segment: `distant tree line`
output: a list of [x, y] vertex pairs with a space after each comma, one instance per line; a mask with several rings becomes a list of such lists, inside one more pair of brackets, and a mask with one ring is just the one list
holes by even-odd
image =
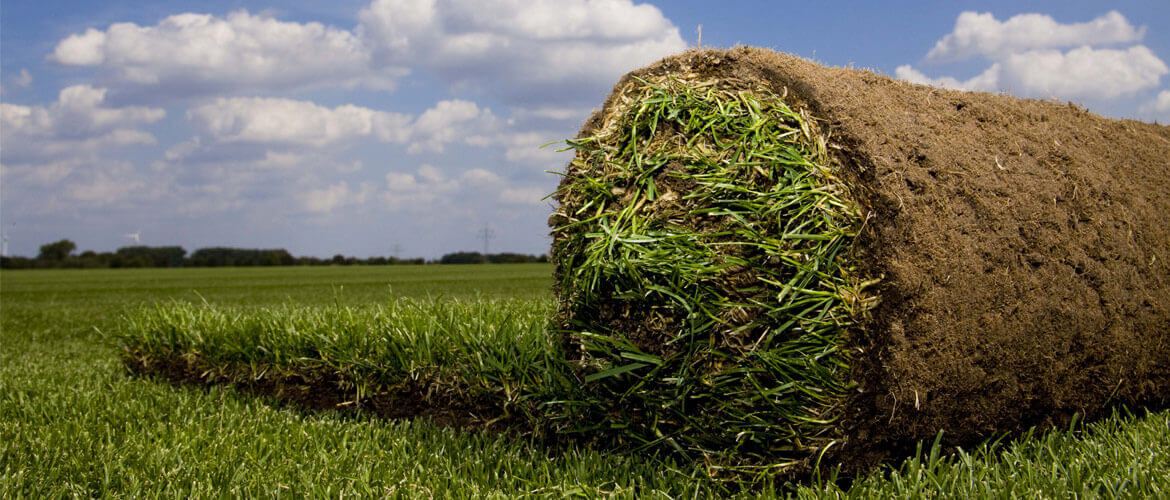
[[378, 265], [467, 264], [548, 262], [547, 257], [512, 253], [484, 254], [477, 252], [459, 252], [446, 254], [437, 260], [377, 256], [363, 259], [339, 254], [329, 258], [307, 257], [295, 257], [284, 249], [249, 249], [222, 247], [200, 248], [188, 256], [186, 250], [179, 246], [132, 246], [119, 248], [114, 252], [102, 252], [86, 251], [76, 254], [77, 247], [75, 243], [66, 239], [40, 246], [40, 252], [36, 258], [0, 256], [0, 269], [102, 268], [197, 267], [266, 266]]
[[489, 254], [485, 255], [478, 252], [457, 252], [443, 255], [437, 263], [444, 264], [472, 264], [491, 263], [495, 264], [510, 263], [525, 263], [548, 262], [547, 256], [543, 255], [538, 256], [510, 253]]

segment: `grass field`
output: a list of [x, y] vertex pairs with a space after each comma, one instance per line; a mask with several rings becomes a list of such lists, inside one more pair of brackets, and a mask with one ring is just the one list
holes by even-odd
[[[694, 467], [572, 446], [549, 447], [509, 432], [463, 431], [439, 427], [427, 421], [389, 421], [361, 415], [301, 410], [230, 388], [177, 387], [157, 379], [128, 376], [111, 333], [126, 328], [125, 313], [172, 301], [240, 311], [287, 311], [289, 316], [340, 307], [366, 311], [404, 297], [430, 308], [447, 299], [467, 299], [480, 304], [502, 301], [538, 311], [550, 303], [551, 269], [545, 265], [196, 269], [72, 271], [21, 271], [0, 273], [0, 498], [83, 496], [367, 496], [469, 498], [522, 496], [608, 496], [664, 498], [720, 497], [727, 494]], [[1167, 497], [1170, 490], [1170, 411], [1133, 415], [1122, 413], [1100, 422], [954, 454], [942, 454], [925, 442], [923, 455], [847, 484], [765, 485], [742, 495], [817, 497], [1115, 497]]]

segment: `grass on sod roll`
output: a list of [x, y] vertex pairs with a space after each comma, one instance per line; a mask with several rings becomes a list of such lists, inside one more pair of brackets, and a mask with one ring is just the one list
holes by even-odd
[[117, 334], [131, 363], [151, 358], [197, 354], [214, 380], [245, 383], [259, 378], [308, 380], [326, 378], [335, 382], [356, 401], [375, 394], [408, 390], [433, 404], [483, 401], [507, 414], [514, 410], [531, 413], [543, 400], [571, 386], [565, 378], [559, 341], [546, 334], [544, 327], [551, 305], [545, 301], [507, 299], [427, 300], [400, 298], [376, 304], [306, 308], [291, 305], [257, 308], [226, 307], [177, 302], [159, 304], [132, 311]]
[[868, 285], [849, 262], [851, 244], [863, 219], [828, 150], [826, 133], [805, 112], [788, 107], [783, 97], [762, 88], [736, 89], [726, 83], [668, 75], [647, 80], [631, 79], [591, 135], [566, 142], [576, 153], [555, 196], [561, 204], [553, 218], [555, 242], [553, 252], [560, 305], [558, 321], [583, 371], [589, 396], [568, 406], [567, 428], [580, 432], [605, 431], [636, 448], [672, 451], [707, 460], [716, 469], [727, 467], [756, 472], [782, 471], [834, 445], [833, 425], [849, 386], [849, 355], [841, 349], [843, 337], [856, 318], [876, 301], [862, 290]]

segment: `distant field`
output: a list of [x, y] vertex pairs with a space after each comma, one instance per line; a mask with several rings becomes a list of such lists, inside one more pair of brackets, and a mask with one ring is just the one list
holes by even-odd
[[[117, 270], [85, 271], [5, 271], [0, 274], [0, 498], [114, 495], [187, 497], [284, 495], [313, 497], [346, 495], [423, 497], [606, 496], [665, 498], [718, 497], [728, 494], [687, 466], [575, 447], [553, 449], [509, 433], [456, 431], [423, 421], [388, 421], [366, 416], [301, 410], [228, 388], [177, 387], [155, 379], [127, 376], [110, 333], [125, 325], [124, 312], [173, 300], [230, 309], [305, 312], [338, 305], [360, 309], [407, 296], [427, 304], [452, 298], [531, 303], [536, 311], [550, 304], [551, 268], [545, 264], [517, 265]], [[846, 491], [830, 483], [817, 486], [768, 485], [746, 494], [855, 497], [1086, 496], [1159, 497], [1170, 492], [1170, 411], [1136, 416], [1120, 414], [1103, 422], [951, 456], [928, 453], [857, 481]]]
[[551, 297], [551, 266], [547, 264], [515, 264], [478, 266], [350, 266], [294, 267], [192, 268], [94, 270], [5, 271], [3, 285], [5, 297], [18, 301], [38, 301], [68, 293], [71, 302], [91, 303], [95, 300], [123, 304], [172, 298], [251, 305], [260, 305], [290, 302], [307, 305], [334, 303], [336, 295], [333, 291], [341, 287], [343, 301], [355, 304], [383, 300], [392, 292], [397, 296], [416, 297], [444, 295], [459, 296], [482, 295], [517, 298]]

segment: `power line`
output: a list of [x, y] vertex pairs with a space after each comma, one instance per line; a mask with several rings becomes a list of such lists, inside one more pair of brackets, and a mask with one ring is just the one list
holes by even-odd
[[490, 240], [495, 237], [495, 233], [486, 223], [484, 228], [477, 233], [479, 237], [483, 239], [483, 258], [487, 261], [489, 253], [489, 248]]

